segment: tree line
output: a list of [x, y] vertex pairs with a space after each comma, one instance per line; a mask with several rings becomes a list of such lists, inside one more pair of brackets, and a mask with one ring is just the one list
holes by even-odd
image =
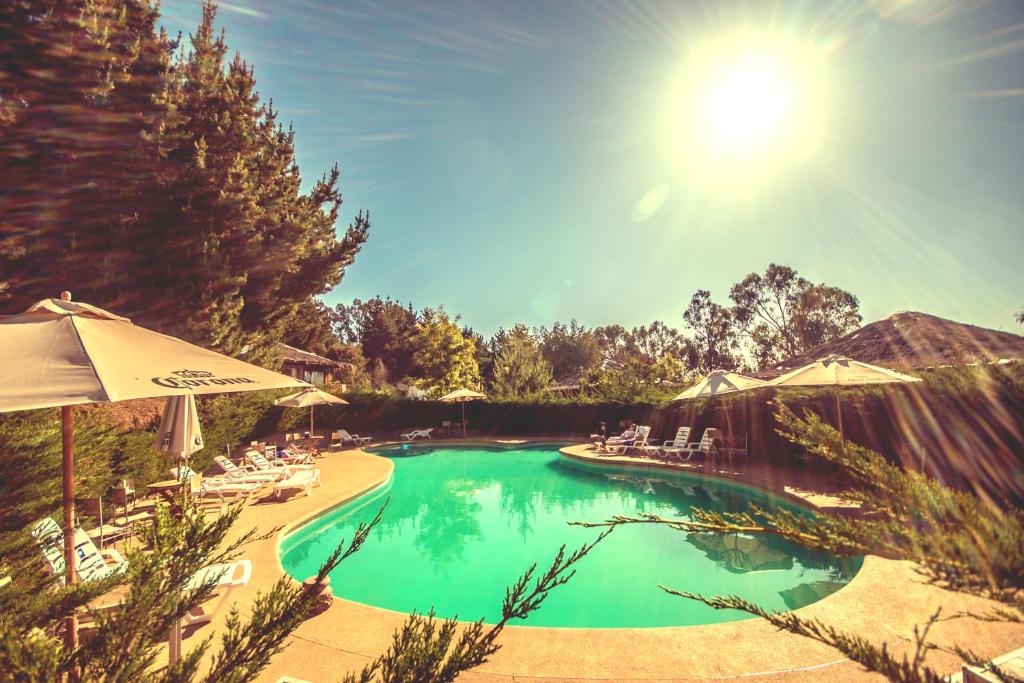
[[716, 369], [755, 371], [774, 367], [786, 359], [853, 331], [862, 321], [855, 295], [827, 284], [810, 282], [790, 267], [770, 263], [764, 273], [750, 273], [729, 289], [729, 305], [718, 304], [707, 289], [695, 292], [680, 317], [681, 328], [659, 320], [631, 328], [613, 324], [589, 328], [574, 320], [533, 328], [517, 323], [486, 338], [441, 309], [418, 309], [382, 296], [330, 308], [318, 301], [306, 306], [299, 343], [307, 349], [356, 366], [351, 381], [359, 388], [378, 390], [397, 384], [421, 387], [435, 397], [462, 385], [486, 388], [494, 398], [512, 400], [533, 398], [555, 385], [572, 385], [575, 396], [597, 400], [657, 400], [677, 391], [680, 384]]
[[337, 164], [304, 190], [295, 157], [295, 131], [281, 122], [272, 102], [261, 99], [252, 67], [237, 53], [231, 57], [224, 33], [215, 29], [216, 6], [206, 1], [200, 26], [186, 39], [158, 28], [158, 4], [145, 1], [102, 0], [84, 1], [20, 0], [0, 4], [0, 214], [0, 308], [14, 312], [67, 288], [78, 299], [110, 309], [147, 326], [217, 350], [258, 360], [268, 357], [274, 342], [287, 341], [318, 295], [337, 285], [369, 233], [369, 214], [359, 212], [347, 229], [336, 235], [341, 199]]

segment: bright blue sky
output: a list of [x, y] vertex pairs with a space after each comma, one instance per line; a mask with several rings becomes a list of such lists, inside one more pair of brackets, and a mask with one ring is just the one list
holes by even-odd
[[[904, 308], [1020, 332], [1012, 317], [1024, 304], [1024, 186], [1024, 3], [1018, 1], [918, 0], [894, 16], [895, 0], [696, 2], [529, 1], [491, 2], [235, 0], [222, 3], [219, 19], [230, 45], [255, 66], [258, 87], [296, 127], [298, 162], [308, 182], [339, 161], [347, 217], [360, 208], [371, 210], [372, 236], [328, 303], [382, 295], [420, 306], [443, 304], [485, 335], [519, 321], [538, 326], [575, 317], [585, 324], [645, 324], [657, 318], [681, 327], [681, 312], [698, 287], [727, 304], [728, 285], [774, 261], [795, 267], [805, 277], [846, 288], [859, 297], [866, 322]], [[819, 61], [828, 92], [818, 151], [798, 162], [765, 165], [755, 179], [731, 178], [677, 142], [675, 104], [692, 64], [693, 48], [740, 28], [823, 47]], [[172, 31], [195, 29], [200, 0], [163, 0], [164, 21]]]

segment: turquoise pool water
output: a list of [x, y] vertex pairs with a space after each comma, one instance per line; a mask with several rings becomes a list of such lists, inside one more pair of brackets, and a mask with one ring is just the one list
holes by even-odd
[[[395, 461], [391, 484], [346, 506], [335, 509], [285, 537], [280, 551], [283, 567], [299, 580], [311, 575], [342, 538], [349, 539], [358, 521], [369, 520], [388, 497], [391, 503], [362, 550], [339, 566], [330, 577], [336, 596], [400, 612], [436, 610], [438, 616], [494, 621], [499, 615], [504, 589], [534, 562], [546, 568], [562, 543], [575, 549], [599, 532], [567, 525], [570, 520], [602, 521], [616, 514], [650, 513], [687, 518], [692, 507], [742, 511], [750, 500], [766, 506], [793, 507], [762, 492], [724, 482], [680, 474], [661, 477], [618, 471], [599, 470], [560, 458], [555, 446], [507, 450], [434, 448], [418, 446], [376, 450]], [[567, 585], [557, 588], [525, 625], [553, 627], [646, 627], [716, 623], [747, 618], [733, 610], [718, 611], [692, 601], [664, 594], [657, 583], [701, 594], [738, 594], [771, 609], [792, 609], [809, 604], [844, 586], [860, 567], [860, 560], [843, 560], [797, 548], [781, 539], [735, 535], [688, 534], [654, 526], [620, 527], [579, 564], [577, 574]]]

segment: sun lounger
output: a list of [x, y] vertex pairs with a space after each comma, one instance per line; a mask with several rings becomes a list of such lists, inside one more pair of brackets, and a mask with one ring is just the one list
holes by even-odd
[[222, 506], [232, 502], [244, 502], [263, 487], [266, 482], [236, 481], [208, 477], [203, 479], [200, 485], [200, 495], [204, 497], [217, 498]]
[[216, 456], [213, 461], [223, 470], [224, 474], [218, 478], [230, 481], [265, 484], [273, 481], [277, 481], [287, 476], [287, 472], [260, 469], [255, 466], [238, 466], [225, 456]]
[[647, 446], [647, 440], [651, 430], [651, 426], [638, 426], [635, 438], [605, 446], [609, 454], [625, 454], [632, 449], [640, 449]]
[[244, 559], [238, 561], [222, 564], [208, 566], [193, 575], [188, 584], [188, 589], [197, 589], [208, 583], [213, 583], [221, 597], [212, 610], [206, 610], [202, 604], [187, 613], [182, 619], [184, 626], [210, 622], [213, 616], [227, 601], [231, 593], [235, 588], [246, 585], [252, 577], [252, 564], [250, 560]]
[[666, 440], [660, 445], [656, 443], [643, 446], [638, 446], [634, 448], [645, 455], [655, 457], [662, 456], [666, 456], [666, 452], [670, 453], [687, 446], [691, 428], [687, 426], [685, 427], [679, 427], [674, 438], [669, 440]]
[[407, 433], [401, 435], [402, 440], [411, 441], [418, 439], [431, 439], [431, 433], [434, 428], [427, 428], [425, 429], [415, 429]]
[[368, 436], [364, 437], [357, 434], [349, 434], [346, 430], [342, 429], [337, 432], [339, 444], [343, 446], [346, 442], [350, 442], [356, 446], [362, 445], [369, 442], [373, 437]]
[[[101, 579], [126, 569], [128, 564], [116, 549], [111, 548], [99, 550], [85, 531], [77, 527], [74, 532], [75, 554], [76, 558], [75, 567], [78, 579], [82, 582]], [[54, 574], [64, 581], [65, 568], [64, 555], [64, 537], [62, 529], [52, 518], [47, 517], [36, 523], [31, 530]]]
[[286, 461], [280, 459], [270, 460], [267, 459], [257, 452], [253, 451], [247, 451], [246, 456], [258, 472], [269, 473], [275, 473], [279, 475], [279, 480], [286, 479], [297, 471], [312, 470], [316, 466], [310, 462]]
[[320, 485], [320, 472], [319, 469], [297, 472], [288, 478], [274, 485], [274, 489], [275, 497], [279, 499], [285, 491], [305, 490], [307, 495], [311, 495], [313, 488]]
[[691, 459], [694, 454], [699, 453], [706, 455], [718, 455], [718, 449], [715, 443], [715, 439], [719, 437], [717, 428], [707, 428], [699, 442], [692, 443], [684, 448], [677, 449], [676, 453], [679, 461], [687, 461]]

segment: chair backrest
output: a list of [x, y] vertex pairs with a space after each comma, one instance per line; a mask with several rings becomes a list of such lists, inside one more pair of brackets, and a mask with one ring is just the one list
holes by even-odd
[[703, 434], [698, 447], [700, 451], [710, 451], [714, 449], [714, 440], [719, 431], [715, 428], [707, 428]]
[[275, 444], [268, 444], [264, 450], [264, 454], [266, 458], [277, 458], [277, 448]]
[[651, 431], [651, 426], [639, 426], [634, 440], [634, 445], [646, 445], [648, 437]]
[[293, 434], [289, 433], [285, 433], [285, 440], [286, 444], [292, 441], [293, 439]]
[[[75, 528], [74, 533], [76, 564], [76, 573], [81, 581], [88, 581], [103, 578], [119, 570], [121, 568], [108, 566], [92, 540], [81, 528]], [[63, 542], [64, 536], [62, 530], [52, 518], [47, 517], [35, 524], [31, 531], [40, 546], [47, 561], [55, 575], [60, 577], [63, 583], [65, 566], [63, 551]]]
[[688, 442], [689, 436], [692, 428], [688, 426], [684, 426], [678, 428], [672, 444], [674, 446], [686, 446]]
[[265, 457], [257, 452], [250, 452], [248, 455], [249, 458], [256, 467], [256, 468], [261, 470], [273, 467]]
[[429, 428], [421, 429], [416, 431], [420, 434], [425, 436], [430, 434], [433, 430], [432, 426]]
[[354, 440], [353, 438], [347, 430], [343, 429], [337, 433], [341, 436], [338, 438], [342, 438], [348, 440]]
[[[229, 474], [233, 474], [240, 471], [236, 464], [225, 456], [215, 456], [214, 461], [222, 470]], [[254, 452], [255, 451], [247, 451], [247, 455]]]

